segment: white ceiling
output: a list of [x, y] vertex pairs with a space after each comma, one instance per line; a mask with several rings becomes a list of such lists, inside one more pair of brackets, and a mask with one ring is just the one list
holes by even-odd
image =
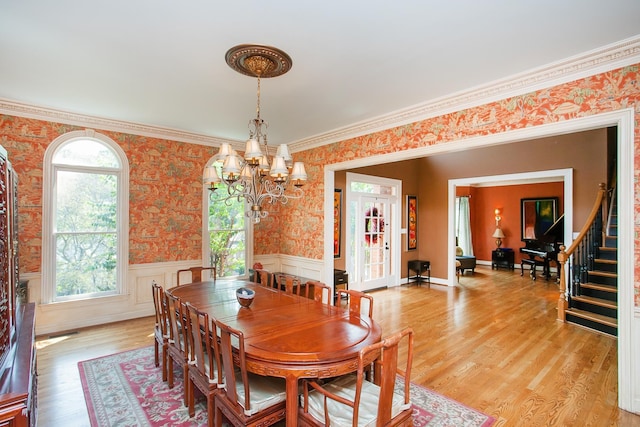
[[38, 107], [233, 140], [243, 140], [248, 136], [247, 123], [256, 113], [256, 80], [234, 72], [225, 62], [225, 52], [237, 44], [251, 43], [271, 45], [286, 51], [294, 61], [290, 73], [262, 82], [262, 117], [269, 122], [269, 143], [292, 143], [435, 100], [545, 66], [640, 34], [640, 0], [492, 0], [488, 1], [468, 0], [352, 0], [341, 2], [315, 2], [295, 0], [253, 1], [177, 0], [0, 0], [0, 100]]

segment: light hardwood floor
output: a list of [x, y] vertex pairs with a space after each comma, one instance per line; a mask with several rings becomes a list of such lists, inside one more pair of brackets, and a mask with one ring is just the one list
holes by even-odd
[[[497, 426], [640, 426], [640, 416], [617, 409], [617, 341], [613, 338], [556, 321], [557, 288], [556, 283], [522, 277], [516, 272], [494, 271], [481, 265], [475, 273], [462, 276], [457, 287], [405, 285], [387, 290], [374, 292], [374, 318], [382, 324], [384, 336], [411, 325], [416, 333], [412, 381], [495, 417]], [[75, 333], [58, 337], [38, 337], [39, 404], [38, 427], [90, 426], [77, 367], [79, 361], [153, 344], [153, 317], [79, 330]]]

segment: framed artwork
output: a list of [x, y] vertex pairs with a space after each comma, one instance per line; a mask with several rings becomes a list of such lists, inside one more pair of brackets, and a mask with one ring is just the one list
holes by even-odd
[[554, 224], [558, 217], [558, 207], [559, 201], [558, 197], [549, 197], [547, 198], [529, 198], [521, 199], [521, 240], [534, 240], [538, 239]]
[[417, 219], [418, 211], [417, 196], [409, 195], [407, 197], [407, 250], [417, 250]]
[[334, 192], [334, 240], [333, 244], [334, 250], [334, 258], [340, 258], [341, 254], [341, 223], [342, 201], [342, 189], [335, 189]]

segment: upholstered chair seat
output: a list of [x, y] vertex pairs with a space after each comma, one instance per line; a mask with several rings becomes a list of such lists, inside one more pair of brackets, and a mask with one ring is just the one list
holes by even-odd
[[[358, 427], [376, 426], [378, 407], [380, 400], [380, 387], [369, 381], [363, 381], [359, 408]], [[333, 381], [323, 386], [326, 391], [340, 397], [353, 401], [355, 397], [357, 382], [357, 376], [353, 374], [340, 377]], [[327, 399], [327, 407], [332, 427], [352, 427], [353, 409], [333, 399]], [[324, 395], [312, 389], [308, 395], [308, 413], [318, 420], [324, 420]], [[393, 418], [411, 407], [411, 403], [405, 403], [403, 394], [394, 393], [392, 403], [391, 417]], [[301, 395], [301, 405], [304, 405], [304, 399]]]

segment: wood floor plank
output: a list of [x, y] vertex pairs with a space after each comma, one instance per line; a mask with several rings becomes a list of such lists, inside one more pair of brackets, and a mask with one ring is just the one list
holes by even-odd
[[[416, 330], [412, 376], [413, 381], [495, 417], [497, 426], [640, 426], [640, 416], [617, 409], [617, 339], [556, 321], [557, 287], [554, 281], [536, 280], [505, 270], [495, 271], [479, 265], [474, 274], [461, 276], [459, 285], [453, 288], [433, 284], [429, 287], [410, 285], [374, 292], [374, 318], [382, 325], [384, 336], [409, 326]], [[79, 361], [153, 344], [153, 317], [84, 329], [53, 339], [38, 337], [38, 427], [90, 426], [77, 368]]]

